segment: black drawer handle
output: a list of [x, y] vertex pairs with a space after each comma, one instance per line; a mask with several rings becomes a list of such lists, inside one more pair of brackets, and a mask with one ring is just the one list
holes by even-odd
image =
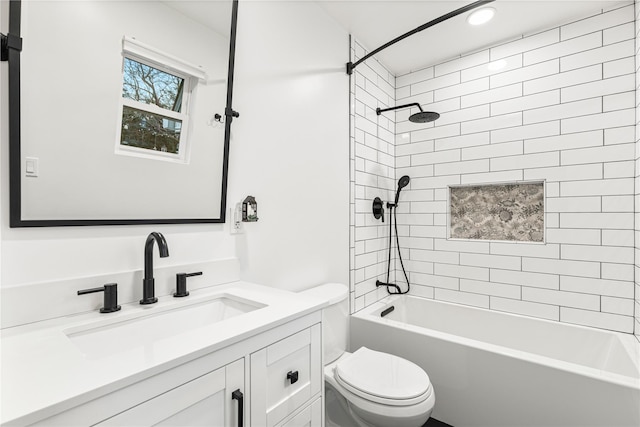
[[299, 378], [299, 375], [298, 371], [289, 371], [287, 374], [287, 379], [293, 384], [297, 382]]
[[237, 400], [238, 400], [238, 427], [243, 427], [243, 393], [239, 390], [241, 389], [238, 389], [232, 392], [232, 399]]

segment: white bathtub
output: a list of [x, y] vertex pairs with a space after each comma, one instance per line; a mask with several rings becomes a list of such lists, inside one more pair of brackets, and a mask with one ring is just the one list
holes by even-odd
[[[456, 427], [477, 426], [505, 427], [528, 426], [564, 426], [640, 427], [640, 343], [630, 335], [536, 319], [409, 296], [392, 296], [351, 316], [351, 350], [362, 346], [395, 354], [415, 362], [428, 372], [436, 394], [436, 403], [432, 417]], [[394, 305], [394, 311], [382, 318], [380, 312]]]

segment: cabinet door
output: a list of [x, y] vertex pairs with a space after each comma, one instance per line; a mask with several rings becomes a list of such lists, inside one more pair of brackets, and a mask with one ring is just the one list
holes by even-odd
[[240, 359], [224, 367], [197, 378], [106, 420], [96, 425], [101, 427], [142, 426], [172, 426], [177, 427], [206, 426], [210, 427], [241, 426], [240, 420], [242, 401], [232, 398], [232, 393], [237, 390], [244, 391], [244, 359]]
[[300, 408], [309, 403], [311, 399], [321, 392], [322, 382], [322, 366], [321, 329], [320, 325], [316, 325], [297, 333], [273, 344], [251, 355], [251, 420], [254, 427], [271, 427], [281, 422]]

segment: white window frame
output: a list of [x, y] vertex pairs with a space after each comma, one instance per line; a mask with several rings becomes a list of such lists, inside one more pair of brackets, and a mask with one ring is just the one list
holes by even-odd
[[[124, 60], [127, 58], [184, 79], [181, 108], [179, 112], [173, 111], [124, 97], [120, 94], [119, 110], [115, 146], [115, 154], [181, 163], [189, 163], [190, 146], [189, 137], [191, 127], [190, 114], [198, 82], [206, 80], [206, 73], [199, 67], [188, 63], [178, 58], [138, 41], [134, 38], [125, 36], [123, 40], [122, 57], [122, 77], [120, 91], [124, 82]], [[177, 154], [140, 148], [121, 144], [122, 122], [124, 106], [181, 121], [181, 128], [179, 142], [179, 150]]]

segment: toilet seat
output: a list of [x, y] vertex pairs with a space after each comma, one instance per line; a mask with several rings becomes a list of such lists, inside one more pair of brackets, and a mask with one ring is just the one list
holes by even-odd
[[393, 355], [372, 350], [362, 347], [347, 357], [339, 360], [334, 370], [336, 382], [353, 394], [372, 402], [390, 406], [406, 406], [415, 405], [429, 398], [432, 391], [430, 380], [425, 371], [410, 361]]

